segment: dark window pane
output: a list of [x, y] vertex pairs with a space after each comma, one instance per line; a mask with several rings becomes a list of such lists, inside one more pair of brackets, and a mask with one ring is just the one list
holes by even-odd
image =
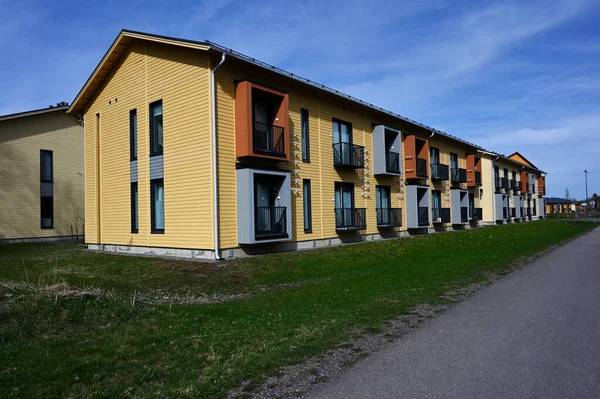
[[310, 161], [310, 154], [309, 131], [309, 114], [307, 109], [301, 109], [301, 123], [302, 145], [302, 160], [307, 162]]
[[41, 229], [53, 229], [53, 197], [41, 197]]
[[151, 155], [163, 155], [163, 114], [162, 101], [158, 101], [150, 105], [150, 128], [151, 150]]
[[53, 178], [53, 155], [51, 151], [42, 150], [40, 153], [40, 180], [43, 182], [52, 182]]
[[130, 160], [137, 160], [137, 110], [130, 110]]
[[304, 210], [304, 229], [306, 233], [312, 230], [312, 206], [311, 191], [310, 180], [305, 179], [303, 182], [303, 188]]
[[164, 210], [164, 184], [162, 179], [151, 180], [151, 192], [152, 232], [163, 232], [165, 227]]
[[133, 233], [137, 233], [138, 231], [138, 183], [132, 183], [131, 186], [131, 228]]

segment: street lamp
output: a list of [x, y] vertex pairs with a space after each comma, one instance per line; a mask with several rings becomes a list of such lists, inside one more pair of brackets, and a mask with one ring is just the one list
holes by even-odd
[[586, 217], [590, 216], [589, 215], [589, 201], [588, 192], [587, 177], [588, 171], [586, 170], [584, 170], [585, 176], [586, 194]]

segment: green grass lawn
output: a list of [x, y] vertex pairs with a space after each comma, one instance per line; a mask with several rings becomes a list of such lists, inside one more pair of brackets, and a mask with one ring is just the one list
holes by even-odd
[[[535, 222], [338, 247], [312, 251], [264, 256], [212, 264], [87, 253], [77, 246], [28, 244], [0, 246], [0, 281], [4, 283], [28, 281], [36, 286], [64, 281], [72, 286], [85, 287], [92, 285], [113, 292], [111, 296], [90, 300], [41, 298], [29, 295], [18, 299], [0, 299], [0, 397], [221, 397], [244, 381], [260, 382], [283, 366], [293, 364], [341, 343], [357, 333], [377, 330], [383, 322], [407, 312], [419, 304], [436, 303], [444, 292], [484, 279], [485, 272], [502, 272], [519, 258], [528, 256], [593, 228], [592, 223], [567, 223], [546, 220]], [[152, 305], [131, 301], [134, 292], [153, 291], [195, 293], [253, 293], [245, 299], [210, 305]]]

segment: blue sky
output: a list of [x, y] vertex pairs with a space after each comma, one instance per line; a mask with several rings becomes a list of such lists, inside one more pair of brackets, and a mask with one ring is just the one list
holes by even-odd
[[269, 0], [251, 1], [209, 0], [162, 2], [148, 0], [132, 3], [110, 0], [99, 2], [0, 0], [0, 15], [4, 16], [0, 29], [0, 91], [4, 100], [0, 105], [0, 115], [46, 106], [61, 101], [71, 102], [121, 28], [199, 40], [208, 39], [479, 144], [494, 151], [507, 154], [519, 151], [548, 173], [547, 182], [549, 196], [563, 196], [566, 188], [577, 198], [585, 197], [584, 169], [588, 168], [590, 193], [600, 192], [600, 26], [600, 10], [595, 0], [497, 1], [411, 1], [349, 0], [292, 2]]

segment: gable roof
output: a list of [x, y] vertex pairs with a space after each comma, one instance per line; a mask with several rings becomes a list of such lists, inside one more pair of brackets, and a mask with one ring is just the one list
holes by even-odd
[[245, 63], [250, 64], [312, 87], [320, 91], [325, 92], [378, 112], [387, 115], [441, 136], [468, 146], [476, 150], [486, 151], [483, 147], [444, 132], [434, 128], [359, 99], [319, 83], [315, 82], [243, 54], [209, 41], [196, 41], [176, 38], [123, 29], [117, 37], [74, 100], [67, 112], [77, 114], [81, 112], [100, 87], [103, 81], [116, 65], [132, 40], [137, 39], [146, 40], [218, 53], [223, 54]]
[[531, 167], [535, 169], [538, 169], [534, 164], [517, 151], [510, 155], [508, 157], [520, 163], [523, 163], [518, 158], [522, 159], [526, 165]]
[[14, 119], [47, 113], [61, 111], [65, 113], [69, 106], [57, 106], [55, 107], [51, 107], [39, 109], [10, 114], [0, 116], [0, 121], [11, 120], [9, 119]]

